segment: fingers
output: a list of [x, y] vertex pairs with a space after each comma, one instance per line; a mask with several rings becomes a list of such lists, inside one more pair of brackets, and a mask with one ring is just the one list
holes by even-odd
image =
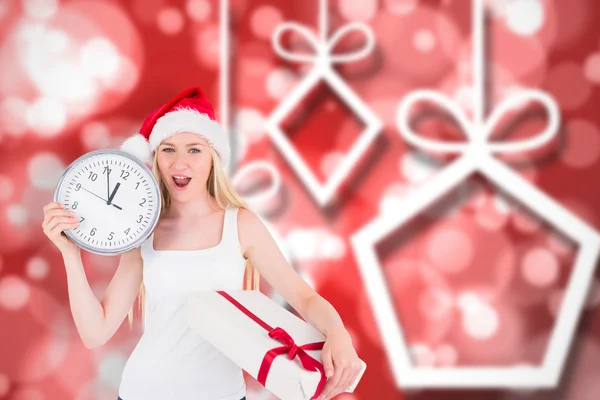
[[352, 362], [343, 360], [338, 363], [337, 364], [334, 359], [335, 369], [335, 373], [333, 377], [328, 380], [319, 398], [323, 400], [330, 399], [348, 390], [354, 382], [360, 373], [362, 366], [359, 360]]
[[70, 210], [66, 210], [63, 206], [57, 203], [52, 203], [44, 207], [44, 220], [42, 226], [43, 228], [48, 225], [53, 218], [57, 217], [61, 217], [76, 216], [76, 213]]
[[331, 351], [327, 349], [323, 349], [322, 355], [321, 356], [325, 372], [327, 378], [330, 378], [333, 374], [334, 371]]
[[[54, 217], [46, 226], [46, 231], [49, 233], [54, 233], [59, 228], [64, 227], [69, 227], [64, 229], [70, 229], [75, 226], [79, 225], [79, 219], [76, 217], [64, 217]], [[59, 230], [58, 234], [59, 232], [63, 230]]]
[[344, 371], [344, 369], [336, 365], [333, 376], [329, 378], [319, 398], [325, 400], [333, 397], [336, 392], [342, 375]]

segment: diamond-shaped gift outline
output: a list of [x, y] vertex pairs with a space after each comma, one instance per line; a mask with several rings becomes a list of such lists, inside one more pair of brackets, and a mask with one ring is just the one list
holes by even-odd
[[[600, 249], [600, 235], [597, 231], [493, 157], [493, 153], [521, 152], [536, 148], [546, 143], [557, 133], [559, 126], [559, 111], [555, 101], [546, 93], [532, 89], [520, 91], [507, 99], [496, 108], [488, 119], [484, 119], [484, 55], [483, 48], [484, 10], [482, 0], [474, 0], [473, 8], [474, 72], [474, 117], [471, 123], [456, 104], [443, 94], [429, 90], [418, 90], [407, 95], [399, 105], [397, 121], [401, 135], [410, 143], [425, 150], [446, 153], [462, 153], [460, 157], [406, 198], [397, 212], [381, 214], [351, 236], [351, 242], [388, 356], [397, 385], [401, 388], [524, 388], [531, 389], [554, 388], [558, 385], [582, 310], [589, 291]], [[447, 194], [467, 178], [477, 171], [531, 209], [539, 212], [540, 216], [578, 244], [579, 249], [567, 288], [541, 366], [479, 367], [413, 367], [401, 324], [398, 320], [375, 249], [376, 243]], [[441, 142], [417, 136], [409, 125], [409, 111], [414, 104], [424, 100], [436, 103], [455, 117], [468, 139], [467, 143]], [[549, 122], [545, 130], [533, 138], [505, 143], [488, 142], [495, 126], [507, 112], [531, 100], [540, 102], [548, 113]]]
[[[277, 26], [272, 37], [272, 42], [275, 52], [283, 58], [292, 61], [313, 63], [313, 68], [305, 75], [303, 79], [274, 110], [265, 122], [265, 128], [269, 136], [292, 167], [302, 182], [320, 206], [325, 206], [333, 199], [337, 191], [364, 154], [371, 143], [380, 132], [383, 126], [382, 122], [341, 78], [333, 68], [332, 64], [358, 60], [370, 53], [374, 46], [374, 35], [370, 27], [362, 23], [349, 23], [336, 30], [329, 40], [327, 36], [328, 26], [327, 0], [319, 0], [319, 38], [307, 27], [295, 22], [285, 22]], [[279, 125], [321, 79], [329, 85], [346, 104], [366, 125], [355, 142], [323, 183], [314, 175], [310, 168]], [[364, 34], [366, 41], [361, 49], [343, 54], [333, 54], [333, 49], [342, 38], [352, 31]], [[282, 35], [287, 31], [298, 33], [313, 49], [315, 54], [296, 53], [286, 50], [282, 45]]]

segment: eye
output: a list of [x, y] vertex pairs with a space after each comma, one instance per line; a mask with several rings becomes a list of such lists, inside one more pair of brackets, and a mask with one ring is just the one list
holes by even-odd
[[202, 152], [198, 149], [194, 148], [193, 148], [191, 149], [190, 150], [190, 151], [194, 151], [198, 153]]
[[166, 147], [168, 148], [162, 148], [164, 149], [161, 151], [166, 152], [169, 150], [173, 150], [174, 149], [170, 148]]

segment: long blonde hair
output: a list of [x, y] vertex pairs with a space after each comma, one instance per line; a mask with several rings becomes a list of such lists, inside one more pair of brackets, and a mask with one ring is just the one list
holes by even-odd
[[[221, 165], [219, 155], [213, 147], [209, 146], [210, 151], [213, 163], [207, 182], [207, 188], [210, 196], [214, 198], [220, 208], [224, 210], [229, 206], [243, 208], [248, 208], [233, 186], [233, 184]], [[153, 173], [159, 185], [161, 198], [161, 215], [170, 205], [170, 196], [166, 185], [161, 176], [158, 166], [158, 151], [154, 154], [153, 167]], [[244, 290], [259, 290], [260, 275], [251, 263], [249, 259], [246, 259], [244, 280], [243, 287]], [[143, 323], [145, 315], [146, 295], [144, 282], [142, 282], [137, 298], [140, 311]], [[133, 325], [135, 301], [128, 313], [128, 317], [130, 329]]]

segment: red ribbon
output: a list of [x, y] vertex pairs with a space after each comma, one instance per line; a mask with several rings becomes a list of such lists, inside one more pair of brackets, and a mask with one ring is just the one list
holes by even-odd
[[305, 370], [310, 371], [318, 371], [321, 376], [318, 386], [311, 400], [317, 398], [321, 392], [326, 382], [326, 377], [324, 371], [323, 365], [308, 354], [305, 350], [321, 350], [326, 342], [316, 342], [298, 346], [290, 335], [283, 329], [279, 327], [273, 328], [249, 310], [227, 293], [223, 291], [216, 291], [268, 332], [269, 337], [277, 340], [283, 344], [283, 346], [274, 348], [268, 351], [263, 358], [257, 378], [258, 382], [265, 386], [268, 375], [272, 364], [276, 357], [286, 354], [291, 361], [297, 356]]

